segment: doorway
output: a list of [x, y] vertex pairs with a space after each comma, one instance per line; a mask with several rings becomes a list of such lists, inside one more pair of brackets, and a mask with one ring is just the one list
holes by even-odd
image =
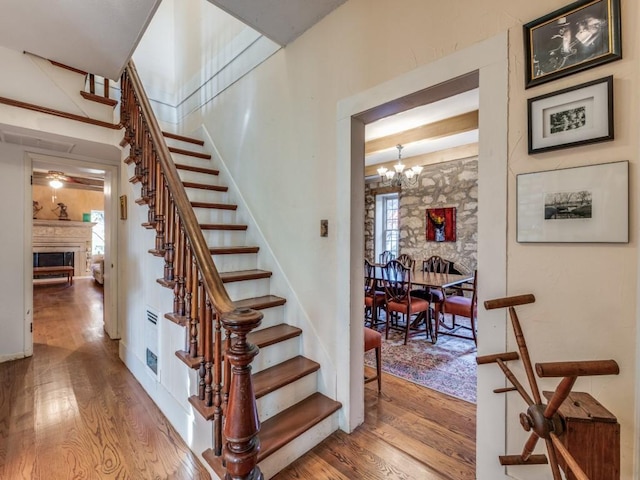
[[[118, 205], [116, 195], [118, 178], [118, 166], [99, 163], [91, 160], [77, 159], [54, 155], [27, 152], [25, 156], [31, 173], [35, 169], [61, 171], [77, 177], [84, 175], [103, 176], [103, 187], [102, 192], [104, 201], [103, 205], [105, 233], [104, 238], [104, 260], [103, 283], [104, 303], [103, 307], [104, 315], [104, 329], [111, 339], [120, 338], [120, 330], [117, 317], [117, 276], [116, 272], [117, 260], [117, 211]], [[31, 283], [28, 295], [32, 299], [33, 287]], [[32, 247], [28, 252], [31, 254]]]
[[[337, 200], [339, 214], [337, 228], [345, 233], [337, 241], [337, 310], [349, 318], [360, 319], [363, 302], [362, 279], [364, 196], [364, 127], [367, 114], [381, 106], [401, 108], [397, 105], [412, 94], [478, 72], [480, 116], [479, 120], [478, 217], [478, 268], [492, 273], [484, 276], [478, 292], [480, 300], [506, 295], [507, 160], [508, 40], [505, 33], [474, 45], [339, 102], [338, 109]], [[494, 460], [505, 440], [505, 402], [494, 398], [488, 386], [505, 382], [495, 370], [481, 368], [478, 373], [477, 435], [484, 440], [477, 454], [477, 478], [505, 478], [503, 469], [496, 466]], [[350, 365], [349, 372], [338, 378], [338, 398], [345, 406], [342, 428], [350, 432], [363, 421], [363, 382], [355, 380], [363, 378], [363, 331], [360, 321], [351, 321], [349, 339], [339, 338], [337, 352], [344, 352], [345, 358], [339, 358], [338, 363]], [[478, 353], [505, 350], [506, 318], [504, 312], [478, 311], [479, 336]], [[483, 336], [482, 331], [492, 332]]]

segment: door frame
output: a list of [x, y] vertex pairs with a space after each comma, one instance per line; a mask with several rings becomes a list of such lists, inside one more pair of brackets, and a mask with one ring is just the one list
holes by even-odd
[[[338, 102], [337, 127], [337, 240], [336, 245], [337, 285], [337, 309], [339, 317], [349, 319], [349, 334], [345, 336], [342, 328], [336, 335], [337, 364], [351, 366], [337, 381], [337, 396], [343, 405], [340, 420], [342, 430], [350, 432], [364, 421], [363, 350], [362, 308], [364, 297], [362, 286], [362, 260], [364, 253], [364, 123], [357, 117], [379, 106], [476, 71], [479, 76], [479, 97], [478, 216], [478, 270], [484, 273], [478, 289], [479, 304], [485, 299], [507, 296], [507, 209], [508, 53], [508, 36], [506, 32], [483, 41]], [[495, 458], [504, 453], [506, 441], [506, 402], [504, 397], [496, 398], [491, 389], [506, 384], [503, 375], [496, 369], [478, 368], [477, 433], [477, 446], [476, 473], [479, 480], [509, 478]], [[479, 309], [478, 355], [506, 350], [506, 315], [504, 311]]]
[[[29, 186], [26, 190], [31, 198], [32, 192], [30, 180], [34, 162], [49, 165], [64, 171], [64, 167], [81, 168], [103, 171], [105, 176], [103, 189], [105, 220], [105, 253], [104, 282], [103, 286], [104, 292], [104, 329], [110, 339], [119, 339], [121, 334], [121, 328], [117, 313], [118, 299], [118, 273], [118, 217], [119, 201], [117, 193], [119, 182], [119, 164], [103, 163], [97, 159], [88, 159], [64, 157], [57, 154], [25, 151], [25, 157], [26, 175]], [[28, 226], [29, 247], [27, 253], [29, 268], [32, 263], [32, 213], [30, 208], [25, 208], [25, 215], [28, 217], [25, 222]], [[29, 281], [26, 287], [26, 298], [30, 300], [30, 310], [33, 311], [33, 283]], [[25, 351], [33, 352], [33, 338], [30, 332], [29, 336], [25, 335]], [[30, 318], [25, 319], [25, 331], [31, 331], [32, 314]], [[25, 201], [25, 205], [30, 205], [30, 198]], [[25, 276], [30, 279], [30, 275]]]

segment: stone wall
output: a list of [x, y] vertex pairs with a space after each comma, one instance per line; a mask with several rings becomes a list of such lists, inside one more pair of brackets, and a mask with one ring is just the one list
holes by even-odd
[[[456, 267], [461, 271], [472, 272], [477, 265], [477, 157], [425, 166], [419, 184], [414, 187], [404, 187], [400, 193], [400, 253], [406, 253], [416, 259], [417, 265], [421, 264], [422, 260], [432, 255], [438, 255], [454, 262]], [[456, 207], [456, 242], [426, 242], [426, 208]], [[374, 261], [375, 203], [375, 190], [383, 185], [378, 182], [367, 182], [365, 188], [365, 257]]]

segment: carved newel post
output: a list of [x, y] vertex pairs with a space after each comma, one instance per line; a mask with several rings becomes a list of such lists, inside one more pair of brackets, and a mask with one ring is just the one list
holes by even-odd
[[260, 427], [251, 376], [251, 362], [258, 353], [259, 349], [254, 345], [247, 342], [247, 334], [260, 325], [263, 315], [255, 310], [243, 309], [222, 316], [221, 320], [224, 327], [236, 336], [226, 354], [226, 359], [230, 362], [232, 369], [232, 377], [230, 382], [229, 397], [224, 428], [224, 436], [226, 440], [224, 455], [226, 470], [225, 480], [262, 480], [263, 476], [257, 464], [257, 459], [260, 448], [258, 434]]

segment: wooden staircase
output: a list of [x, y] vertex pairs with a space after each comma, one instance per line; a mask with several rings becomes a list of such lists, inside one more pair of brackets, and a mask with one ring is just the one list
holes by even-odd
[[[281, 322], [287, 299], [271, 294], [269, 284], [272, 272], [256, 268], [260, 247], [244, 244], [249, 227], [236, 221], [237, 205], [227, 203], [228, 187], [219, 184], [219, 171], [211, 166], [211, 155], [203, 151], [204, 141], [183, 136], [163, 132], [173, 160], [223, 283], [236, 307], [262, 311], [265, 316], [260, 327], [247, 335], [248, 342], [257, 346], [262, 356], [267, 354], [268, 360], [254, 363], [252, 377], [255, 396], [258, 400], [258, 412], [261, 424], [258, 436], [260, 444], [257, 461], [262, 461], [340, 409], [341, 404], [315, 391], [307, 392], [304, 398], [287, 402], [280, 398], [275, 402], [281, 409], [269, 404], [269, 396], [312, 375], [316, 375], [321, 365], [296, 353], [301, 350], [300, 343], [301, 329]], [[221, 453], [223, 445], [214, 445], [203, 453], [203, 457], [220, 478], [224, 478], [226, 471]], [[216, 415], [216, 407], [206, 404], [197, 393], [189, 398], [191, 405], [204, 419], [213, 420]], [[204, 360], [201, 355], [193, 356], [188, 341], [184, 349], [175, 355], [191, 369], [203, 369]], [[176, 311], [165, 313], [165, 318], [188, 329], [193, 328], [189, 315]], [[167, 289], [169, 295], [175, 295], [176, 280], [169, 280], [164, 276], [156, 281]], [[139, 169], [129, 180], [133, 183], [142, 182], [144, 178]], [[157, 246], [148, 252], [163, 258], [167, 252]], [[271, 351], [292, 352], [287, 358], [281, 358], [283, 353], [271, 355]], [[130, 156], [125, 162], [135, 166], [136, 157]], [[144, 228], [155, 228], [155, 223], [151, 221], [143, 224]], [[295, 342], [293, 346], [282, 348], [284, 342]], [[148, 204], [145, 198], [140, 198], [135, 203]]]

